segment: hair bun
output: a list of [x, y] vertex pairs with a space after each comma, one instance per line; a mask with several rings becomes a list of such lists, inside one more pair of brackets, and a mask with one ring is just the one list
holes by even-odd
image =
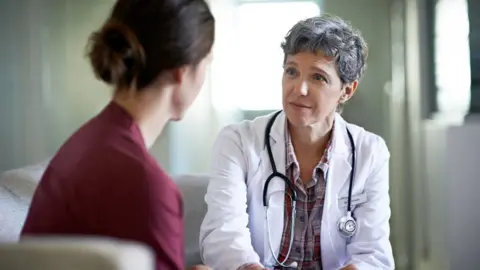
[[135, 35], [126, 25], [115, 22], [107, 22], [101, 30], [92, 34], [89, 43], [89, 50], [88, 54], [96, 76], [108, 84], [129, 86], [137, 76], [145, 64], [145, 55], [144, 50]]

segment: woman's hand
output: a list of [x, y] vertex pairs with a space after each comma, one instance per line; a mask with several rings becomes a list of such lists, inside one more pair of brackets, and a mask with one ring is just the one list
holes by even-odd
[[213, 270], [209, 267], [204, 265], [197, 265], [187, 268], [189, 270]]
[[342, 268], [340, 269], [342, 270], [358, 270], [358, 268], [352, 264], [350, 264], [346, 266]]
[[267, 268], [265, 268], [259, 265], [252, 265], [254, 266], [250, 266], [246, 268], [242, 269], [243, 270], [267, 270]]
[[242, 266], [237, 270], [268, 270], [268, 269], [261, 266], [262, 265], [254, 264], [250, 264]]

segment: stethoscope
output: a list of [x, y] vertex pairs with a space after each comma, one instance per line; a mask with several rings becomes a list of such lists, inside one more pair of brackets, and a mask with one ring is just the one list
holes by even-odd
[[[268, 122], [265, 131], [265, 144], [268, 154], [270, 163], [272, 167], [272, 174], [267, 179], [264, 185], [263, 194], [263, 203], [265, 211], [267, 236], [270, 251], [277, 264], [282, 267], [293, 268], [297, 268], [299, 264], [295, 261], [288, 265], [285, 264], [289, 257], [293, 243], [294, 230], [296, 214], [296, 209], [297, 195], [293, 182], [285, 175], [278, 172], [272, 152], [270, 142], [270, 135], [271, 129], [276, 118], [282, 111], [280, 110], [273, 115]], [[284, 259], [280, 263], [272, 248], [269, 230], [268, 209], [268, 204], [267, 193], [269, 184], [274, 177], [277, 177], [283, 180], [288, 188], [291, 192], [291, 195], [287, 193], [292, 203], [292, 209], [290, 219], [290, 239], [287, 253]], [[357, 224], [356, 219], [352, 216], [351, 202], [355, 168], [355, 145], [350, 131], [346, 128], [352, 150], [352, 161], [347, 203], [347, 211], [346, 215], [339, 219], [337, 225], [340, 235], [346, 238], [352, 237], [357, 232]]]

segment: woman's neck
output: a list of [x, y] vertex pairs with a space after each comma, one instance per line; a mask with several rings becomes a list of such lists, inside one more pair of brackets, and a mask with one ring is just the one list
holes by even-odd
[[[322, 157], [325, 149], [330, 138], [334, 120], [333, 114], [331, 117], [328, 117], [323, 121], [307, 126], [294, 126], [289, 124], [289, 130], [292, 142], [295, 149], [296, 154], [299, 153], [312, 157]], [[316, 151], [312, 151], [312, 149], [316, 149]]]
[[170, 89], [146, 89], [139, 93], [132, 91], [122, 91], [116, 93], [113, 99], [116, 103], [127, 111], [132, 117], [138, 126], [142, 135], [146, 147], [149, 148], [153, 145], [162, 132], [171, 117]]

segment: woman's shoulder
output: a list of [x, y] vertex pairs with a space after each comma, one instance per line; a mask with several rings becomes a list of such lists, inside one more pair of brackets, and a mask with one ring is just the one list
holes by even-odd
[[154, 185], [158, 184], [165, 187], [170, 187], [175, 185], [168, 185], [173, 182], [168, 174], [160, 165], [150, 153], [140, 149], [136, 149], [136, 151], [120, 151], [116, 148], [112, 148], [108, 150], [110, 157], [111, 155], [110, 161], [114, 163], [113, 166], [121, 174], [128, 174], [134, 176], [139, 180], [137, 180], [149, 185]]
[[274, 114], [266, 114], [268, 115], [263, 115], [256, 117], [253, 119], [246, 119], [236, 123], [229, 124], [224, 127], [223, 127], [221, 131], [225, 132], [229, 132], [235, 131], [241, 133], [241, 135], [256, 135], [257, 132], [261, 130], [263, 135], [263, 130], [264, 130], [267, 124], [267, 123], [272, 116]]
[[123, 143], [118, 145], [110, 144], [99, 145], [94, 151], [86, 151], [79, 157], [76, 163], [76, 170], [68, 170], [69, 175], [75, 171], [75, 177], [83, 182], [88, 179], [100, 185], [113, 185], [116, 187], [123, 187], [127, 190], [142, 192], [144, 191], [155, 192], [172, 192], [176, 187], [169, 176], [158, 163], [153, 156], [140, 146], [133, 143]]
[[174, 212], [180, 211], [177, 206], [181, 205], [181, 196], [178, 187], [169, 175], [158, 163], [155, 158], [147, 153], [139, 152], [134, 155], [130, 153], [121, 152], [116, 149], [109, 149], [104, 157], [105, 159], [103, 171], [99, 176], [104, 176], [97, 180], [111, 185], [116, 188], [118, 193], [128, 194], [129, 198], [137, 198], [137, 201], [147, 203], [153, 207], [161, 206]]
[[221, 129], [217, 137], [218, 139], [227, 138], [233, 139], [240, 142], [247, 142], [250, 144], [260, 143], [263, 142], [266, 127], [268, 122], [273, 115], [273, 114], [268, 114], [259, 116], [252, 119], [243, 120], [237, 123], [228, 124]]
[[213, 147], [214, 156], [220, 152], [227, 154], [236, 154], [243, 157], [246, 161], [252, 161], [252, 157], [258, 157], [264, 149], [265, 131], [268, 122], [271, 117], [271, 113], [266, 115], [263, 115], [250, 120], [243, 120], [237, 123], [230, 124], [223, 127], [218, 134]]
[[387, 158], [390, 156], [390, 153], [387, 145], [384, 139], [379, 135], [367, 130], [364, 128], [355, 124], [347, 123], [348, 130], [351, 132], [353, 137], [355, 141], [356, 147], [359, 151], [371, 153], [372, 155], [379, 156], [383, 156]]

